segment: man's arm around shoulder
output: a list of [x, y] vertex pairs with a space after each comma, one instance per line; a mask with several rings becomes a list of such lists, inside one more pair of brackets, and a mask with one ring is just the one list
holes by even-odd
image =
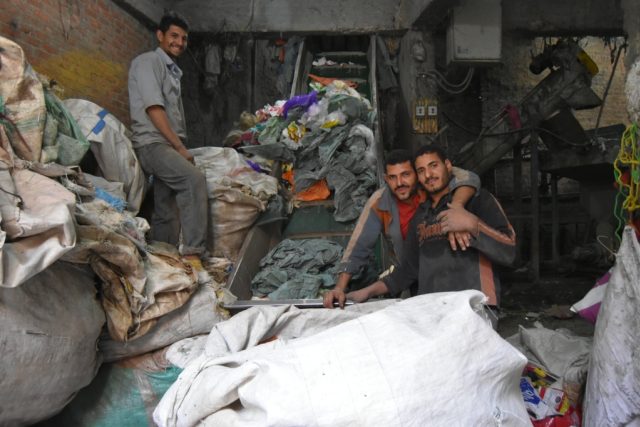
[[474, 201], [477, 206], [476, 211], [480, 217], [462, 208], [450, 205], [450, 208], [440, 213], [437, 217], [441, 224], [443, 232], [460, 231], [468, 231], [473, 237], [470, 246], [478, 250], [488, 257], [491, 261], [505, 265], [511, 264], [515, 257], [515, 233], [499, 203], [491, 194], [486, 193]]

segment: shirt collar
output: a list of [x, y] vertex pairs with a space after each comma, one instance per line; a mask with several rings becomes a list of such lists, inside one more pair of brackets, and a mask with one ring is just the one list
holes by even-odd
[[182, 76], [182, 71], [171, 57], [161, 48], [157, 47], [155, 51], [162, 59], [167, 66], [170, 71], [179, 78], [183, 77]]
[[437, 210], [441, 209], [446, 206], [446, 204], [451, 202], [452, 198], [452, 193], [450, 190], [448, 193], [443, 196], [435, 207], [432, 206], [432, 202], [430, 198], [427, 198], [426, 203], [427, 207], [431, 210]]

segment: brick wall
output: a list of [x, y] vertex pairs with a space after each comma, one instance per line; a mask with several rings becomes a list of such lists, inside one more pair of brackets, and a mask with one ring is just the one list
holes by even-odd
[[16, 42], [23, 48], [27, 59], [37, 72], [57, 81], [64, 90], [62, 98], [81, 98], [89, 100], [106, 108], [127, 125], [129, 121], [127, 78], [129, 63], [135, 56], [156, 46], [155, 38], [152, 32], [126, 12], [109, 0], [3, 0], [0, 9], [0, 35]]

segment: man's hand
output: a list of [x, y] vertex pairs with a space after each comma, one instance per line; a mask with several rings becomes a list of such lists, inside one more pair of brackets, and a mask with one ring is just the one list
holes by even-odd
[[323, 300], [323, 304], [325, 308], [334, 308], [334, 302], [338, 302], [340, 308], [344, 308], [344, 304], [347, 298], [345, 293], [343, 289], [334, 289], [324, 294]]
[[193, 155], [191, 153], [183, 144], [182, 146], [175, 150], [183, 157], [188, 161], [193, 164], [195, 164]]
[[465, 232], [470, 233], [475, 236], [477, 235], [479, 219], [474, 215], [462, 208], [461, 208], [448, 203], [449, 208], [438, 215], [437, 218], [441, 225], [443, 233], [456, 232]]
[[152, 105], [145, 110], [149, 118], [153, 124], [166, 139], [175, 150], [190, 163], [195, 164], [193, 156], [185, 147], [182, 141], [171, 127], [169, 120], [163, 106], [159, 105]]
[[458, 232], [448, 231], [448, 239], [452, 250], [455, 251], [460, 247], [461, 250], [464, 251], [470, 246], [471, 240], [471, 233], [467, 232]]
[[[459, 232], [449, 231], [447, 236], [452, 250], [455, 251], [460, 247], [461, 251], [465, 251], [470, 245], [471, 234], [468, 232]], [[453, 200], [447, 205], [453, 209], [464, 209], [464, 204], [469, 200], [465, 196], [465, 201], [459, 201], [455, 199], [463, 192], [455, 191]], [[474, 190], [469, 197], [470, 198], [476, 190], [471, 187], [465, 187]]]

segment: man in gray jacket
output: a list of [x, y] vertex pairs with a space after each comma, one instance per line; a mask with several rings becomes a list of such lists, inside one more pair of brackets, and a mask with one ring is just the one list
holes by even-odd
[[204, 175], [194, 164], [193, 157], [184, 144], [187, 137], [180, 82], [182, 73], [175, 60], [186, 50], [188, 26], [185, 20], [175, 13], [168, 13], [163, 16], [156, 32], [159, 47], [153, 51], [142, 54], [133, 60], [129, 72], [129, 93], [133, 135], [132, 141], [143, 170], [154, 178], [154, 209], [152, 223], [152, 239], [177, 246], [182, 229], [182, 244], [179, 248], [183, 258], [197, 270], [202, 271], [200, 258], [205, 252], [207, 225], [207, 189]]
[[[400, 265], [392, 274], [362, 289], [350, 293], [346, 296], [356, 302], [361, 302], [378, 295], [400, 292], [418, 281], [418, 294], [476, 289], [482, 291], [487, 297], [487, 305], [495, 307], [499, 305], [499, 281], [492, 263], [510, 265], [515, 257], [515, 234], [512, 227], [497, 200], [483, 189], [462, 208], [453, 205], [449, 184], [452, 177], [452, 165], [443, 151], [436, 147], [423, 147], [416, 153], [415, 164], [418, 179], [428, 195], [427, 201], [421, 205], [412, 220], [404, 249], [405, 253]], [[472, 237], [468, 250], [458, 253], [452, 251], [447, 241], [446, 234], [452, 231], [471, 233]]]
[[[394, 266], [403, 259], [403, 248], [409, 224], [419, 205], [425, 201], [426, 194], [423, 188], [417, 185], [417, 177], [412, 163], [413, 157], [407, 150], [394, 150], [385, 158], [385, 186], [377, 191], [370, 197], [361, 214], [343, 256], [339, 269], [339, 275], [335, 288], [324, 295], [324, 307], [331, 308], [335, 300], [342, 308], [345, 300], [345, 292], [352, 277], [361, 271], [370, 260], [381, 232], [390, 244]], [[454, 167], [453, 178], [448, 186], [454, 194], [453, 203], [462, 206], [469, 200], [480, 187], [480, 179], [475, 173]], [[470, 233], [451, 233], [449, 237], [452, 250], [466, 250], [469, 244]]]

